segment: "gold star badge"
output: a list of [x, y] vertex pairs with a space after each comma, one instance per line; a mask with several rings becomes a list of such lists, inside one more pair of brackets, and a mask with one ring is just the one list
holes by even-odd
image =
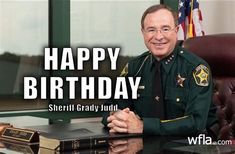
[[193, 73], [193, 76], [197, 85], [202, 86], [208, 86], [209, 84], [209, 70], [206, 66], [202, 65], [199, 65], [195, 70]]
[[183, 84], [186, 78], [181, 77], [181, 75], [179, 73], [177, 76], [177, 85], [180, 85], [178, 86], [183, 87]]

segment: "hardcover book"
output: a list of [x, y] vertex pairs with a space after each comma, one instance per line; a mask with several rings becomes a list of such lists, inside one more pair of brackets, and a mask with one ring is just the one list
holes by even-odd
[[32, 129], [36, 130], [40, 132], [39, 141], [39, 146], [45, 148], [54, 150], [59, 151], [73, 150], [80, 149], [88, 149], [106, 146], [108, 146], [108, 141], [111, 140], [130, 137], [139, 137], [142, 135], [140, 134], [110, 134], [103, 126], [100, 122], [84, 122], [82, 123], [66, 124], [62, 124], [46, 125], [30, 127]]
[[108, 145], [108, 139], [103, 135], [97, 136], [99, 135], [92, 136], [93, 132], [90, 131], [90, 130], [83, 128], [68, 132], [54, 133], [49, 134], [43, 133], [45, 134], [40, 135], [39, 140], [40, 138], [40, 147], [42, 147], [58, 151], [72, 150], [88, 148], [94, 148]]

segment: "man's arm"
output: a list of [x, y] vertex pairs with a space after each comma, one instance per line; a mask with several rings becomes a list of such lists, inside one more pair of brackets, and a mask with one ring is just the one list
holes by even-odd
[[[147, 134], [164, 135], [190, 135], [202, 132], [205, 130], [208, 114], [212, 101], [212, 79], [210, 74], [208, 77], [208, 85], [201, 86], [196, 83], [194, 78], [192, 77], [190, 84], [191, 84], [189, 97], [186, 108], [185, 107], [185, 112], [184, 116], [175, 118], [175, 119], [160, 120], [159, 118], [147, 118], [143, 117], [142, 120], [135, 118], [129, 118], [132, 116], [128, 113], [126, 119], [131, 119], [128, 121], [133, 121], [133, 123], [142, 123], [142, 125], [134, 125], [128, 124], [128, 128], [125, 132], [132, 133], [133, 133], [132, 128], [129, 127], [134, 127], [139, 130], [143, 129], [143, 133]], [[125, 125], [120, 126], [121, 127]]]
[[191, 78], [190, 83], [190, 93], [189, 91], [188, 101], [186, 106], [184, 115], [182, 117], [178, 117], [174, 119], [160, 120], [156, 118], [143, 118], [144, 128], [144, 133], [160, 135], [186, 135], [199, 133], [204, 131], [206, 127], [207, 119], [209, 111], [211, 106], [212, 100], [212, 81], [211, 74], [206, 74], [208, 75], [207, 79], [208, 85], [206, 84], [201, 84], [196, 82], [194, 77]]
[[111, 132], [132, 133], [140, 133], [160, 135], [189, 135], [199, 133], [204, 131], [210, 106], [211, 98], [211, 90], [212, 86], [211, 84], [206, 87], [194, 87], [191, 92], [192, 94], [190, 95], [191, 99], [186, 108], [185, 114], [184, 116], [175, 118], [176, 119], [161, 120], [158, 118], [147, 118], [139, 119], [137, 115], [136, 116], [133, 111], [121, 110], [112, 115], [108, 117], [109, 124], [107, 126], [111, 128]]
[[[106, 105], [112, 105], [110, 104], [118, 105], [118, 109], [121, 110], [125, 109], [126, 108], [132, 109], [132, 104], [133, 106], [131, 99], [125, 99], [127, 100], [122, 99], [118, 100], [112, 99], [108, 100], [103, 104]], [[131, 71], [127, 68], [130, 66], [130, 63], [127, 63], [126, 66], [125, 66], [120, 74], [120, 76], [128, 78], [128, 77], [132, 77], [133, 76]], [[114, 114], [116, 112], [111, 112], [107, 111], [109, 112], [103, 112], [103, 116], [102, 121], [103, 125], [107, 127], [108, 123], [110, 123], [110, 121], [107, 121], [107, 120], [109, 116]], [[130, 91], [130, 86], [127, 84], [128, 91]]]

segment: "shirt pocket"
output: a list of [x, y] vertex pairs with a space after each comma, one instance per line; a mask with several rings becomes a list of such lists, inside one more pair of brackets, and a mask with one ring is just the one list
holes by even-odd
[[182, 116], [184, 115], [187, 104], [188, 98], [189, 90], [184, 88], [179, 88], [167, 87], [165, 93], [165, 99], [167, 106], [168, 114], [173, 116], [173, 117]]
[[152, 87], [148, 85], [147, 86], [143, 85], [141, 85], [138, 87], [137, 94], [137, 99], [146, 98], [146, 97], [150, 97], [152, 93], [151, 89]]
[[152, 98], [151, 92], [152, 93], [148, 86], [140, 86], [140, 88], [138, 90], [138, 95], [137, 99], [133, 100], [135, 112], [140, 116], [142, 117], [143, 115], [144, 117], [148, 116], [148, 113], [151, 108], [152, 104], [151, 98]]

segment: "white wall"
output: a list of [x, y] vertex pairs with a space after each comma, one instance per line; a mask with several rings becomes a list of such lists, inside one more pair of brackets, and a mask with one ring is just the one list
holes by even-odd
[[202, 13], [203, 19], [203, 27], [206, 34], [206, 35], [210, 34], [227, 33], [235, 33], [235, 0], [199, 0], [200, 8]]
[[86, 47], [117, 47], [115, 46], [121, 47], [120, 55], [131, 56], [135, 56], [140, 54], [147, 50], [144, 43], [141, 31], [140, 21], [143, 13], [149, 6], [160, 3], [160, 0], [71, 0], [71, 41], [72, 47], [76, 48], [81, 46]]

